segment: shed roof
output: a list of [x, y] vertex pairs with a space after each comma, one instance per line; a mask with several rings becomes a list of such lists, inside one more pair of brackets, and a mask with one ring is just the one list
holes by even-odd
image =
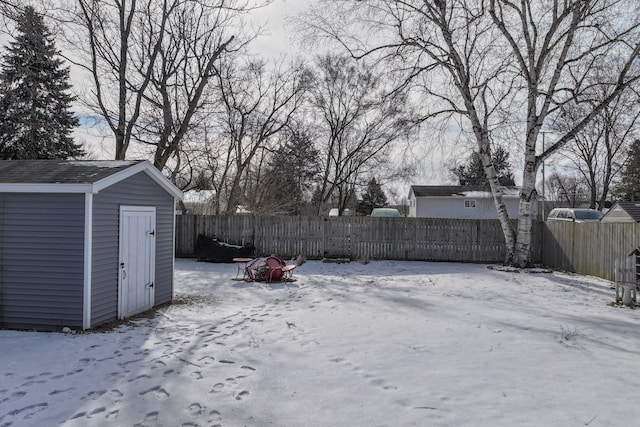
[[160, 185], [164, 190], [177, 198], [182, 198], [182, 192], [176, 187], [149, 162], [144, 160], [128, 161], [99, 161], [89, 160], [85, 161], [69, 160], [0, 160], [0, 192], [53, 192], [62, 193], [67, 192], [74, 193], [78, 192], [95, 193], [120, 181], [140, 172], [144, 172]]
[[[478, 198], [491, 196], [491, 189], [487, 186], [439, 186], [417, 185], [411, 186], [411, 190], [416, 197], [476, 197]], [[504, 196], [508, 197], [519, 196], [519, 187], [502, 187]]]
[[609, 212], [613, 211], [616, 206], [621, 209], [628, 214], [630, 218], [637, 222], [640, 222], [640, 201], [618, 201], [612, 207]]

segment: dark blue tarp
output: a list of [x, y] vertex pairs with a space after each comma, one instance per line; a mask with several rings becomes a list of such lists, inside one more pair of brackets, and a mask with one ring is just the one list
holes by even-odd
[[213, 262], [218, 263], [229, 263], [233, 262], [233, 258], [238, 258], [253, 257], [256, 248], [252, 245], [239, 246], [223, 242], [215, 238], [210, 238], [200, 234], [198, 237], [196, 242], [195, 253], [199, 261]]

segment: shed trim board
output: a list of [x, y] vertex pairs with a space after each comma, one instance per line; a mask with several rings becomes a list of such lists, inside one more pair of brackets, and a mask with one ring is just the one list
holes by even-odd
[[85, 220], [84, 253], [84, 274], [83, 313], [83, 329], [87, 329], [91, 327], [91, 310], [92, 280], [92, 269], [93, 223], [93, 193], [85, 193]]
[[[172, 228], [174, 231], [174, 235], [172, 241], [172, 254], [174, 254], [171, 261], [171, 265], [172, 271], [175, 271], [175, 264], [176, 244], [176, 240], [175, 236], [176, 224], [177, 219], [176, 218], [177, 214], [176, 216], [175, 210], [174, 212], [172, 224]], [[174, 284], [172, 280], [171, 287], [171, 294], [173, 295], [174, 288]], [[174, 198], [174, 207], [176, 204], [176, 202]]]
[[16, 183], [12, 183], [10, 184], [0, 184], [0, 193], [94, 193], [93, 186], [92, 184], [70, 184], [54, 183], [50, 184], [36, 183]]

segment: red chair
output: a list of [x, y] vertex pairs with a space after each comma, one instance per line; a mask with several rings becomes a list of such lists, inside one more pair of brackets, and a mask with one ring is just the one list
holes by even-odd
[[269, 283], [282, 280], [284, 275], [283, 268], [287, 265], [283, 260], [276, 256], [272, 255], [265, 260], [265, 264], [267, 267], [267, 276], [266, 278]]

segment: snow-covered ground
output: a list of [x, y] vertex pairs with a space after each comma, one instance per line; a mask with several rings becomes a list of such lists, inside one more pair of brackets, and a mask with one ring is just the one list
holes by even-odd
[[106, 332], [74, 334], [0, 331], [0, 426], [315, 426], [636, 426], [640, 417], [638, 394], [640, 387], [640, 311], [607, 305], [615, 298], [608, 281], [559, 273], [537, 274], [495, 271], [484, 265], [388, 261], [340, 264], [308, 262], [296, 269], [297, 282], [268, 284], [233, 281], [236, 265], [199, 263], [191, 260], [176, 260], [176, 295], [179, 303], [159, 309], [153, 317], [139, 319]]

